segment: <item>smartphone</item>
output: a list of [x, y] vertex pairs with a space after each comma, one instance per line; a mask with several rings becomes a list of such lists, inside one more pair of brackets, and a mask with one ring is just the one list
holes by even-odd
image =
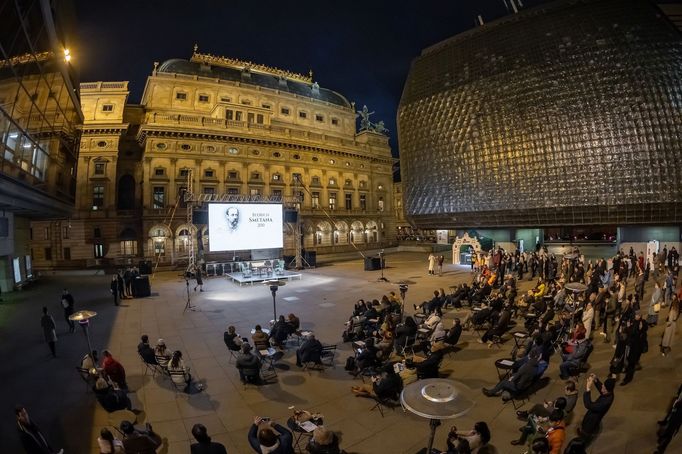
[[357, 349], [357, 353], [360, 354], [363, 352], [363, 349]]
[[271, 420], [271, 418], [269, 417], [261, 417], [261, 420], [267, 422]]

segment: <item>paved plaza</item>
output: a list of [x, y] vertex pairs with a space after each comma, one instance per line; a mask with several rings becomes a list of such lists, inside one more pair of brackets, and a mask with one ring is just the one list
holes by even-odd
[[[1, 453], [22, 453], [15, 430], [13, 405], [23, 403], [56, 447], [64, 447], [67, 454], [98, 452], [95, 439], [101, 428], [109, 424], [108, 414], [101, 408], [74, 369], [88, 349], [82, 332], [68, 334], [59, 302], [60, 288], [66, 285], [75, 297], [76, 310], [89, 309], [99, 313], [90, 325], [94, 348], [107, 349], [126, 367], [134, 407], [141, 410], [137, 422], [150, 422], [165, 441], [160, 453], [189, 453], [192, 424], [203, 423], [214, 440], [225, 444], [229, 453], [250, 453], [246, 435], [254, 416], [267, 416], [284, 425], [292, 407], [323, 413], [326, 427], [339, 433], [347, 453], [413, 453], [426, 446], [429, 421], [401, 411], [369, 412], [375, 402], [352, 395], [349, 388], [359, 382], [342, 369], [346, 358], [351, 354], [350, 344], [341, 343], [341, 332], [357, 298], [378, 298], [398, 286], [377, 281], [380, 271], [364, 272], [360, 258], [304, 271], [302, 279], [289, 282], [277, 294], [277, 314], [295, 313], [301, 318], [302, 328], [314, 331], [323, 344], [339, 344], [335, 368], [306, 372], [296, 367], [294, 347], [287, 349], [274, 384], [244, 388], [223, 342], [223, 332], [230, 323], [245, 337], [256, 323], [266, 326], [274, 313], [269, 289], [261, 285], [239, 287], [223, 278], [206, 279], [204, 293], [191, 293], [197, 311], [184, 313], [186, 284], [177, 272], [158, 273], [152, 280], [152, 298], [124, 300], [120, 307], [115, 307], [109, 294], [109, 276], [44, 277], [30, 289], [4, 296], [0, 309], [2, 406]], [[652, 453], [655, 447], [656, 420], [661, 419], [682, 378], [682, 347], [675, 345], [671, 354], [662, 358], [657, 347], [667, 310], [663, 309], [658, 326], [649, 332], [650, 351], [642, 357], [642, 368], [628, 387], [616, 386], [614, 406], [604, 420], [604, 430], [589, 451], [593, 453]], [[516, 419], [512, 405], [483, 395], [480, 390], [497, 382], [494, 360], [508, 355], [514, 342], [507, 340], [500, 350], [476, 343], [477, 334], [465, 331], [460, 341], [461, 350], [445, 358], [441, 371], [469, 387], [476, 404], [470, 413], [439, 428], [435, 445], [444, 449], [447, 430], [452, 423], [464, 431], [481, 419], [491, 426], [492, 442], [501, 453], [522, 453], [524, 449], [510, 445], [522, 423]], [[404, 279], [414, 282], [407, 293], [407, 313], [413, 313], [412, 304], [427, 299], [434, 289], [472, 280], [467, 268], [448, 264], [442, 276], [428, 276], [426, 255], [418, 253], [388, 254], [385, 274], [392, 283]], [[177, 394], [165, 378], [147, 376], [135, 349], [141, 334], [148, 334], [152, 344], [161, 336], [171, 350], [180, 349], [193, 376], [206, 387], [202, 393], [191, 395]], [[46, 304], [58, 324], [57, 359], [52, 359], [40, 328], [41, 307]], [[591, 370], [603, 378], [614, 350], [595, 331]], [[546, 374], [552, 381], [531, 398], [531, 403], [552, 399], [562, 392], [563, 384], [558, 377], [559, 357], [554, 355]], [[567, 427], [567, 440], [572, 437], [585, 411], [580, 401]], [[455, 316], [463, 316], [466, 311], [447, 311], [445, 326], [449, 329]], [[671, 445], [668, 452], [682, 452], [680, 436]], [[520, 290], [527, 290], [532, 283], [524, 280]]]

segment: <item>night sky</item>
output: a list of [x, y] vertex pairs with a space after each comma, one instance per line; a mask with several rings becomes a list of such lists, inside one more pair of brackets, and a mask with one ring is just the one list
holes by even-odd
[[[448, 0], [344, 2], [306, 1], [272, 1], [196, 0], [192, 1], [160, 0], [106, 2], [76, 0], [80, 42], [70, 46], [82, 82], [129, 80], [131, 93], [129, 103], [139, 103], [146, 79], [153, 69], [153, 62], [176, 58], [190, 59], [194, 43], [198, 43], [200, 52], [237, 58], [306, 74], [310, 68], [320, 86], [337, 91], [361, 108], [364, 103], [373, 111], [372, 121], [384, 120], [389, 129], [393, 154], [397, 156], [396, 112], [411, 60], [418, 56], [422, 49], [473, 27], [478, 14], [487, 22], [508, 14], [503, 0]], [[547, 0], [522, 0], [526, 8]]]

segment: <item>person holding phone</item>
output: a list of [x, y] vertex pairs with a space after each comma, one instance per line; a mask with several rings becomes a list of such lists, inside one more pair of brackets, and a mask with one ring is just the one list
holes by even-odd
[[[614, 396], [613, 392], [615, 387], [616, 381], [614, 378], [610, 377], [603, 383], [597, 378], [595, 374], [591, 374], [586, 381], [586, 388], [583, 394], [583, 402], [587, 411], [582, 421], [579, 432], [587, 444], [595, 437], [599, 430], [602, 419], [607, 413], [612, 405], [614, 400]], [[593, 388], [597, 389], [599, 396], [593, 402], [591, 393]]]

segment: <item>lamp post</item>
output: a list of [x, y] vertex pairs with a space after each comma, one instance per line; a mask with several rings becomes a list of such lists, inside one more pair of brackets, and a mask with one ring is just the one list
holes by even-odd
[[69, 316], [69, 320], [73, 321], [77, 321], [83, 330], [89, 348], [88, 355], [91, 355], [93, 350], [92, 347], [88, 329], [89, 325], [89, 320], [97, 315], [97, 313], [93, 311], [85, 310], [81, 310]]
[[276, 305], [276, 295], [279, 287], [286, 285], [286, 281], [274, 280], [263, 281], [264, 286], [269, 286], [272, 295], [273, 301], [273, 319], [276, 323], [277, 320]]

